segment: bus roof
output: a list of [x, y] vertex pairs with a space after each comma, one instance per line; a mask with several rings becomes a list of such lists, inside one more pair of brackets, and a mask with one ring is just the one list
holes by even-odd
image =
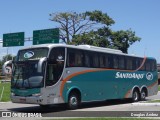
[[[120, 55], [129, 56], [134, 57], [138, 57], [142, 58], [144, 57], [133, 55], [132, 55], [124, 53], [120, 50], [113, 49], [107, 48], [99, 47], [88, 45], [73, 45], [59, 44], [42, 44], [38, 45], [32, 45], [32, 46], [20, 49], [20, 50], [24, 50], [38, 48], [45, 47], [49, 48], [58, 47], [64, 47], [78, 49], [86, 50], [91, 51], [99, 52], [108, 53]], [[156, 58], [150, 57], [146, 57], [150, 59], [154, 59]]]

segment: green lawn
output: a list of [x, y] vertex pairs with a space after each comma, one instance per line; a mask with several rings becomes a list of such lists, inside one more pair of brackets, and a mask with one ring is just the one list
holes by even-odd
[[160, 91], [160, 84], [158, 87], [158, 91]]
[[160, 103], [160, 100], [152, 100], [150, 101], [146, 101], [149, 103]]
[[[3, 82], [1, 83], [0, 84], [0, 102], [5, 102], [10, 101], [10, 83], [8, 82]], [[3, 95], [2, 95], [2, 91], [3, 91]], [[1, 94], [2, 96], [2, 100], [1, 98]]]

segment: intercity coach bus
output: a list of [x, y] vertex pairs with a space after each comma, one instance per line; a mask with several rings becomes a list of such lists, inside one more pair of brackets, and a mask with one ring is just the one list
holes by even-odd
[[54, 44], [45, 44], [33, 46], [19, 50], [17, 56], [16, 60], [12, 61], [12, 68], [11, 91], [11, 101], [15, 103], [23, 103], [38, 104], [41, 106], [45, 106], [53, 104], [67, 103], [68, 107], [71, 109], [77, 109], [82, 102], [99, 101], [107, 100], [112, 99], [118, 99], [131, 98], [133, 102], [141, 100], [145, 100], [146, 97], [157, 94], [158, 90], [158, 82], [156, 62], [155, 58], [149, 57], [139, 57], [134, 55], [130, 55], [123, 53], [119, 50], [98, 47], [86, 45], [80, 45], [76, 46], [72, 45]]

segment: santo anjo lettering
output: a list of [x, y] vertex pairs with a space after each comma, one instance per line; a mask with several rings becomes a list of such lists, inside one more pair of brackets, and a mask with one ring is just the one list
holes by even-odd
[[124, 78], [137, 79], [143, 79], [144, 75], [145, 74], [141, 74], [131, 73], [125, 73], [117, 72], [116, 75], [115, 79], [116, 78]]

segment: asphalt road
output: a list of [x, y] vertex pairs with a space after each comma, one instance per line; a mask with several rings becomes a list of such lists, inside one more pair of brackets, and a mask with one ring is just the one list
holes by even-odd
[[[128, 100], [109, 100], [107, 101], [97, 102], [83, 103], [81, 107], [79, 109], [75, 110], [68, 110], [65, 106], [64, 104], [60, 105], [54, 105], [49, 108], [43, 109], [45, 108], [41, 108], [39, 105], [27, 104], [18, 104], [9, 102], [5, 103], [0, 103], [0, 111], [5, 112], [19, 113], [22, 115], [27, 115], [31, 113], [36, 113], [41, 116], [46, 117], [135, 117], [135, 115], [142, 115], [143, 118], [146, 114], [153, 115], [148, 117], [158, 117], [156, 116], [157, 114], [159, 118], [160, 116], [160, 103], [148, 103], [142, 102], [132, 103]], [[147, 100], [160, 99], [160, 91], [157, 95], [150, 97], [147, 98]], [[1, 113], [0, 116], [2, 116]]]

